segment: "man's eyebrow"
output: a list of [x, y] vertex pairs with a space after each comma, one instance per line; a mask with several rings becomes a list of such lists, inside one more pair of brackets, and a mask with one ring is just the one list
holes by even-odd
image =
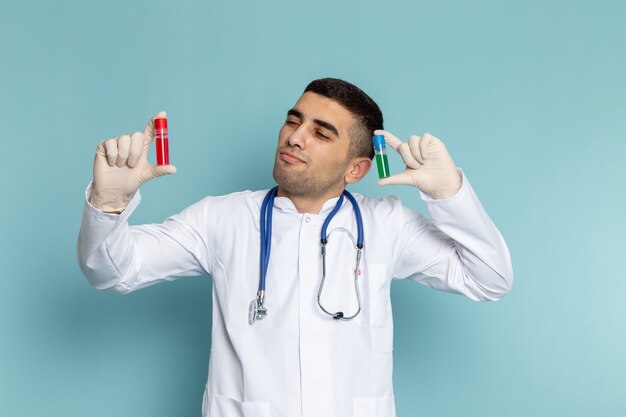
[[337, 137], [339, 137], [339, 135], [338, 131], [334, 125], [328, 122], [318, 119], [314, 119], [313, 122], [318, 125], [330, 131]]
[[287, 116], [293, 116], [302, 119], [302, 113], [299, 111], [294, 109], [290, 109], [287, 114], [289, 115]]
[[[319, 119], [313, 119], [313, 122], [319, 126], [320, 126], [328, 130], [334, 134], [335, 136], [339, 138], [339, 135], [338, 130], [334, 125], [329, 122]], [[303, 120], [303, 116], [301, 112], [293, 108], [288, 111], [288, 116], [292, 116], [296, 117]]]

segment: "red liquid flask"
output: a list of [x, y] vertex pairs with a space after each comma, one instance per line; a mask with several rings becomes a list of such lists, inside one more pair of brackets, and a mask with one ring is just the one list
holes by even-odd
[[158, 118], [154, 120], [155, 131], [156, 147], [156, 155], [157, 165], [169, 165], [169, 154], [168, 137], [168, 133], [167, 118]]

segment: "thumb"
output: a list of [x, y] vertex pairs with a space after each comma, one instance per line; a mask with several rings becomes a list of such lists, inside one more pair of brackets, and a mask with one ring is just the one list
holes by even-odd
[[413, 185], [413, 182], [411, 176], [407, 170], [402, 172], [391, 176], [386, 178], [380, 179], [376, 182], [381, 186], [394, 185]]
[[167, 175], [173, 174], [177, 172], [177, 168], [173, 165], [150, 165], [148, 169], [147, 175], [143, 182], [144, 183], [152, 179]]

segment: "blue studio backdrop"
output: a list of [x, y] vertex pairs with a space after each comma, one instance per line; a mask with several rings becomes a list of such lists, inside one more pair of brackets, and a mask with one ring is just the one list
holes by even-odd
[[[0, 221], [0, 417], [198, 416], [210, 352], [211, 278], [205, 277], [182, 279], [123, 296], [91, 289], [77, 267], [75, 251], [85, 188], [90, 180], [94, 151], [100, 140], [139, 130], [159, 109], [169, 112], [171, 158], [179, 172], [143, 186], [143, 202], [131, 219], [131, 223], [159, 222], [205, 196], [270, 187], [276, 139], [286, 113], [311, 79], [329, 76], [350, 80], [370, 94], [384, 110], [386, 128], [402, 138], [428, 131], [441, 138], [464, 171], [510, 247], [515, 275], [514, 291], [496, 303], [478, 303], [405, 281], [392, 285], [395, 326], [394, 377], [398, 416], [459, 417], [626, 416], [625, 248], [626, 66], [626, 3], [619, 1], [328, 1], [231, 0], [197, 1], [0, 1], [0, 140], [2, 145]], [[405, 187], [378, 188], [374, 171], [351, 190], [376, 196], [396, 194], [410, 207], [425, 212], [416, 189]], [[391, 171], [403, 169], [399, 156], [390, 155]]]

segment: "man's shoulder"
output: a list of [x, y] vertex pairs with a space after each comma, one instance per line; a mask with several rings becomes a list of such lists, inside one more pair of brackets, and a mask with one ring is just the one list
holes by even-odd
[[357, 193], [353, 194], [361, 209], [368, 211], [388, 213], [399, 211], [402, 207], [402, 201], [396, 196], [385, 196], [377, 198], [368, 195]]
[[399, 197], [393, 195], [380, 197], [376, 198], [369, 195], [357, 193], [352, 193], [359, 204], [368, 205], [377, 207], [380, 206], [391, 205], [395, 205], [402, 204]]
[[249, 190], [244, 190], [222, 195], [207, 195], [200, 201], [206, 204], [219, 205], [242, 204], [255, 204], [257, 201], [259, 206], [268, 190], [261, 190], [257, 191]]
[[239, 214], [243, 212], [253, 212], [258, 211], [264, 196], [267, 191], [257, 191], [245, 190], [222, 195], [207, 195], [184, 210], [188, 212], [196, 212], [214, 215], [220, 214], [220, 217]]

